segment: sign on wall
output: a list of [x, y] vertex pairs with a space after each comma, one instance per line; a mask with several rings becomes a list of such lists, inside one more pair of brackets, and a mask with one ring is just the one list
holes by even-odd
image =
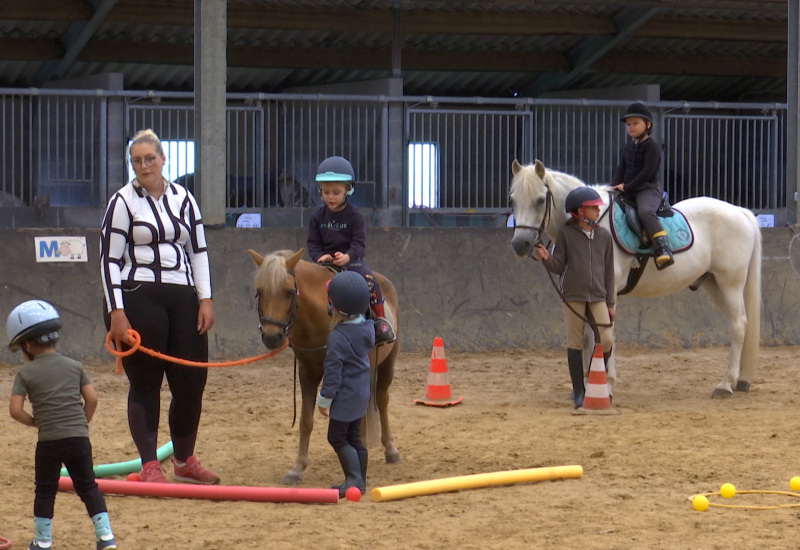
[[86, 236], [55, 236], [53, 237], [35, 237], [35, 253], [37, 262], [86, 262], [87, 260]]

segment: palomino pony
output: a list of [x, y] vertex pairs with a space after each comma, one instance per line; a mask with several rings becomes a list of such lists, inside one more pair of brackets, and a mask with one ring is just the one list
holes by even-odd
[[[298, 251], [278, 251], [263, 257], [252, 250], [247, 250], [258, 267], [254, 279], [255, 283], [262, 341], [267, 348], [273, 350], [279, 348], [287, 337], [296, 358], [302, 398], [299, 431], [299, 446], [295, 464], [284, 476], [281, 483], [290, 485], [299, 483], [308, 464], [309, 439], [313, 428], [317, 391], [323, 377], [326, 339], [331, 327], [325, 283], [335, 274], [329, 268], [300, 259], [305, 250]], [[365, 448], [372, 446], [371, 437], [377, 429], [377, 420], [372, 412], [377, 405], [380, 423], [380, 435], [386, 461], [392, 463], [401, 461], [400, 454], [393, 441], [388, 416], [389, 388], [393, 379], [394, 365], [399, 349], [399, 341], [376, 347], [370, 355], [372, 388], [369, 408], [362, 428]], [[385, 298], [387, 315], [397, 334], [397, 294], [391, 282], [379, 273], [373, 272]]]
[[[712, 393], [712, 397], [731, 397], [734, 391], [748, 391], [757, 367], [760, 337], [761, 281], [761, 234], [755, 216], [747, 210], [710, 197], [698, 197], [681, 201], [675, 205], [691, 225], [694, 235], [694, 244], [686, 250], [676, 254], [674, 265], [659, 272], [649, 260], [640, 279], [630, 292], [630, 296], [649, 297], [667, 296], [687, 287], [696, 290], [703, 287], [730, 323], [731, 345], [728, 366], [722, 379]], [[534, 256], [533, 249], [543, 230], [553, 242], [557, 239], [558, 231], [568, 219], [564, 208], [566, 195], [573, 189], [586, 184], [572, 176], [547, 169], [538, 159], [534, 165], [521, 166], [515, 159], [512, 165], [513, 178], [510, 195], [516, 228], [511, 243], [518, 257]], [[618, 247], [615, 252], [615, 275], [617, 292], [625, 286], [630, 272], [637, 263], [636, 257], [624, 254]], [[601, 207], [602, 213], [600, 225], [609, 228], [609, 219], [605, 207]], [[608, 200], [608, 187], [597, 188], [604, 200]]]

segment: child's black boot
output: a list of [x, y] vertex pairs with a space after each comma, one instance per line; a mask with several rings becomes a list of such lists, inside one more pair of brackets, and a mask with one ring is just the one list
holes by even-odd
[[582, 407], [585, 393], [583, 366], [583, 355], [581, 349], [568, 348], [567, 352], [569, 372], [572, 383], [574, 404], [576, 409]]

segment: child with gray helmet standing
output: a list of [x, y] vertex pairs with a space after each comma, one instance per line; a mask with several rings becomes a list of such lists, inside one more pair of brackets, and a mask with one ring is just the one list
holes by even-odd
[[375, 342], [375, 333], [372, 321], [365, 318], [363, 314], [369, 305], [370, 291], [365, 279], [356, 272], [345, 271], [336, 274], [328, 283], [328, 298], [332, 311], [332, 328], [327, 338], [323, 380], [317, 399], [319, 413], [329, 418], [327, 438], [338, 456], [345, 478], [343, 484], [333, 487], [338, 489], [340, 497], [344, 497], [348, 488], [357, 487], [363, 494], [366, 490], [366, 481], [368, 452], [362, 444], [359, 433], [362, 420], [367, 410], [370, 392], [370, 364], [368, 355]]
[[644, 104], [636, 102], [630, 105], [620, 120], [626, 125], [627, 135], [633, 139], [624, 146], [619, 163], [612, 178], [612, 187], [634, 199], [636, 203], [639, 218], [643, 227], [651, 237], [655, 252], [655, 261], [658, 271], [668, 267], [674, 263], [673, 255], [668, 241], [667, 234], [658, 218], [656, 212], [662, 200], [663, 190], [659, 175], [661, 160], [661, 149], [651, 136], [653, 121], [652, 113]]
[[[21, 423], [38, 429], [38, 441], [35, 454], [34, 538], [28, 550], [50, 549], [52, 545], [51, 527], [60, 471], [63, 463], [69, 473], [76, 492], [84, 503], [94, 527], [97, 550], [115, 550], [117, 546], [110, 527], [105, 500], [95, 481], [88, 425], [97, 409], [98, 397], [81, 363], [55, 352], [61, 326], [59, 315], [51, 304], [39, 300], [31, 300], [18, 305], [7, 318], [6, 327], [11, 351], [21, 350], [28, 362], [19, 369], [14, 378], [9, 407], [10, 416]], [[33, 415], [23, 408], [26, 395], [30, 401]]]
[[567, 336], [567, 348], [568, 366], [573, 388], [574, 405], [576, 409], [582, 407], [585, 393], [583, 366], [583, 332], [586, 318], [592, 322], [594, 331], [602, 346], [604, 359], [607, 365], [613, 347], [614, 337], [612, 324], [615, 318], [615, 305], [614, 252], [611, 232], [598, 225], [602, 200], [596, 190], [590, 187], [578, 187], [569, 192], [565, 201], [565, 210], [570, 217], [559, 233], [552, 255], [542, 244], [536, 245], [535, 252], [549, 272], [561, 275], [561, 291]]

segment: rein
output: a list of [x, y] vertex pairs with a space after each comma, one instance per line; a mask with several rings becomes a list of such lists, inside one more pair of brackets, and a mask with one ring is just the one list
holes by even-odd
[[[286, 321], [280, 321], [260, 314], [260, 298], [258, 292], [256, 292], [257, 309], [259, 313], [259, 332], [264, 325], [272, 325], [278, 327], [283, 334], [285, 343], [281, 348], [290, 347], [295, 350], [307, 352], [313, 352], [325, 350], [327, 346], [323, 345], [315, 348], [306, 348], [297, 346], [293, 341], [289, 333], [295, 321], [296, 315], [299, 305], [298, 297], [299, 293], [295, 272], [287, 269], [287, 274], [292, 276], [294, 283], [294, 290]], [[298, 366], [298, 361], [295, 353], [293, 363], [293, 395], [297, 394]], [[293, 419], [291, 427], [295, 426], [297, 418], [297, 404], [295, 399], [293, 403]]]

